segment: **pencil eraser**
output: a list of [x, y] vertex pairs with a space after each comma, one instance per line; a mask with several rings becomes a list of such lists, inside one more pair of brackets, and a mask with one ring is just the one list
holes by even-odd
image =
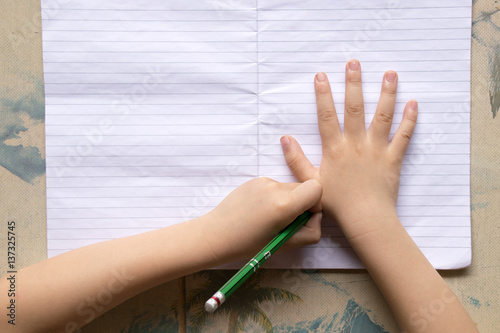
[[211, 313], [215, 311], [218, 307], [218, 304], [216, 300], [212, 298], [207, 301], [206, 300], [205, 307], [205, 311]]
[[218, 291], [205, 303], [205, 310], [208, 312], [214, 312], [225, 300], [225, 296], [222, 292]]

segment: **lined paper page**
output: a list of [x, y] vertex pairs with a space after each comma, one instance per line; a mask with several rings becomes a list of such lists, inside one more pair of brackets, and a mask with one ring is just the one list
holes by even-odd
[[138, 233], [177, 223], [202, 215], [214, 206], [235, 187], [257, 175], [257, 135], [256, 14], [254, 1], [242, 1], [237, 9], [216, 8], [212, 2], [158, 1], [88, 1], [69, 1], [57, 9], [51, 9], [49, 1], [43, 1], [43, 37], [46, 101], [48, 236], [48, 255], [53, 256], [68, 250], [104, 240]]
[[[44, 61], [46, 100], [48, 239], [49, 256], [99, 241], [155, 229], [201, 215], [213, 207], [236, 186], [256, 176], [267, 176], [282, 181], [293, 181], [284, 161], [278, 139], [283, 134], [293, 134], [302, 144], [307, 155], [317, 165], [321, 159], [313, 89], [313, 75], [321, 70], [329, 73], [338, 112], [343, 111], [344, 65], [349, 58], [361, 59], [368, 124], [374, 112], [384, 70], [393, 69], [399, 72], [399, 89], [396, 122], [400, 121], [404, 103], [412, 97], [420, 101], [419, 122], [403, 167], [398, 211], [408, 231], [437, 268], [454, 268], [466, 266], [470, 260], [469, 165], [470, 1], [420, 2], [412, 7], [392, 8], [384, 1], [359, 2], [279, 1], [141, 1], [130, 3], [88, 1], [82, 4], [71, 0], [57, 9], [42, 0]], [[273, 267], [338, 268], [361, 267], [336, 225], [324, 220], [323, 240], [316, 246], [271, 259]]]
[[[419, 101], [419, 115], [418, 124], [402, 168], [398, 213], [409, 233], [436, 268], [454, 268], [467, 266], [470, 262], [469, 141], [470, 33], [471, 1], [420, 1], [416, 3], [404, 2], [393, 8], [387, 1], [357, 1], [343, 2], [270, 0], [259, 2], [259, 60], [260, 164], [261, 174], [283, 181], [294, 180], [284, 162], [279, 139], [282, 134], [291, 134], [300, 142], [307, 156], [317, 166], [321, 160], [321, 148], [317, 125], [313, 78], [316, 72], [323, 71], [329, 75], [339, 119], [343, 120], [345, 63], [352, 58], [360, 59], [362, 68], [367, 127], [373, 117], [380, 93], [381, 81], [384, 71], [391, 69], [398, 71], [399, 81], [395, 121], [392, 133], [397, 129], [406, 102], [412, 98]], [[333, 222], [324, 220], [322, 238], [318, 245], [297, 251], [288, 260], [284, 257], [274, 263], [284, 268], [302, 262], [304, 267], [325, 268], [332, 267], [353, 268], [362, 266], [339, 229]]]

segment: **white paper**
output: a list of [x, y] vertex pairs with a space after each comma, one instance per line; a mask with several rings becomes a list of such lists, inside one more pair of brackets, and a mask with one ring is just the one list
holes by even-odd
[[[402, 170], [398, 213], [407, 230], [436, 268], [448, 269], [468, 266], [471, 259], [469, 178], [470, 144], [470, 44], [471, 1], [421, 1], [417, 4], [393, 1], [229, 1], [172, 1], [146, 0], [124, 3], [120, 1], [42, 1], [42, 10], [46, 114], [48, 257], [92, 243], [142, 232], [181, 222], [209, 211], [235, 187], [257, 176], [267, 176], [280, 181], [294, 181], [282, 157], [279, 138], [289, 133], [299, 140], [312, 163], [319, 164], [321, 156], [312, 79], [317, 71], [325, 71], [329, 75], [339, 116], [343, 120], [344, 66], [349, 58], [361, 60], [368, 126], [374, 112], [384, 71], [392, 68], [400, 74], [394, 130], [401, 119], [404, 104], [411, 98], [419, 100], [419, 121]], [[269, 267], [336, 268], [362, 267], [337, 226], [325, 220], [320, 244], [271, 258]]]

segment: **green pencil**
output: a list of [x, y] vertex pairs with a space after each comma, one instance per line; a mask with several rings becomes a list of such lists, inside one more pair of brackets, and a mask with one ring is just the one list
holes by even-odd
[[290, 238], [307, 222], [312, 215], [312, 213], [306, 211], [295, 219], [295, 220], [284, 229], [244, 266], [225, 284], [205, 303], [205, 310], [208, 312], [213, 312], [242, 284], [268, 259]]

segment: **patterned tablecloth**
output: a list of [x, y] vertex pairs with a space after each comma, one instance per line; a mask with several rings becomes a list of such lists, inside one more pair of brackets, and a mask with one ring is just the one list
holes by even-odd
[[[217, 271], [202, 272], [154, 288], [137, 296], [85, 326], [81, 332], [195, 332], [198, 323], [202, 332], [225, 332], [240, 327], [242, 332], [291, 332], [397, 332], [397, 326], [387, 304], [366, 271], [263, 270], [239, 292], [246, 301], [239, 303], [236, 296], [224, 306], [225, 310], [208, 317], [203, 314], [201, 305], [194, 301], [207, 284], [218, 286], [233, 272]], [[37, 1], [19, 0], [2, 0], [0, 51], [0, 240], [0, 275], [5, 274], [9, 269], [7, 262], [7, 242], [8, 222], [14, 221], [17, 240], [16, 270], [46, 258], [46, 241], [44, 115], [40, 6]], [[472, 112], [471, 197], [473, 261], [468, 269], [440, 272], [464, 304], [481, 332], [497, 332], [500, 325], [500, 291], [498, 286], [500, 267], [498, 256], [500, 248], [499, 206], [494, 203], [500, 202], [499, 173], [500, 118], [497, 114], [500, 104], [500, 13], [489, 11], [497, 6], [494, 0], [476, 0], [473, 7], [472, 70]], [[99, 314], [99, 306], [90, 307], [85, 316], [89, 318]], [[258, 299], [269, 299], [259, 303]]]

